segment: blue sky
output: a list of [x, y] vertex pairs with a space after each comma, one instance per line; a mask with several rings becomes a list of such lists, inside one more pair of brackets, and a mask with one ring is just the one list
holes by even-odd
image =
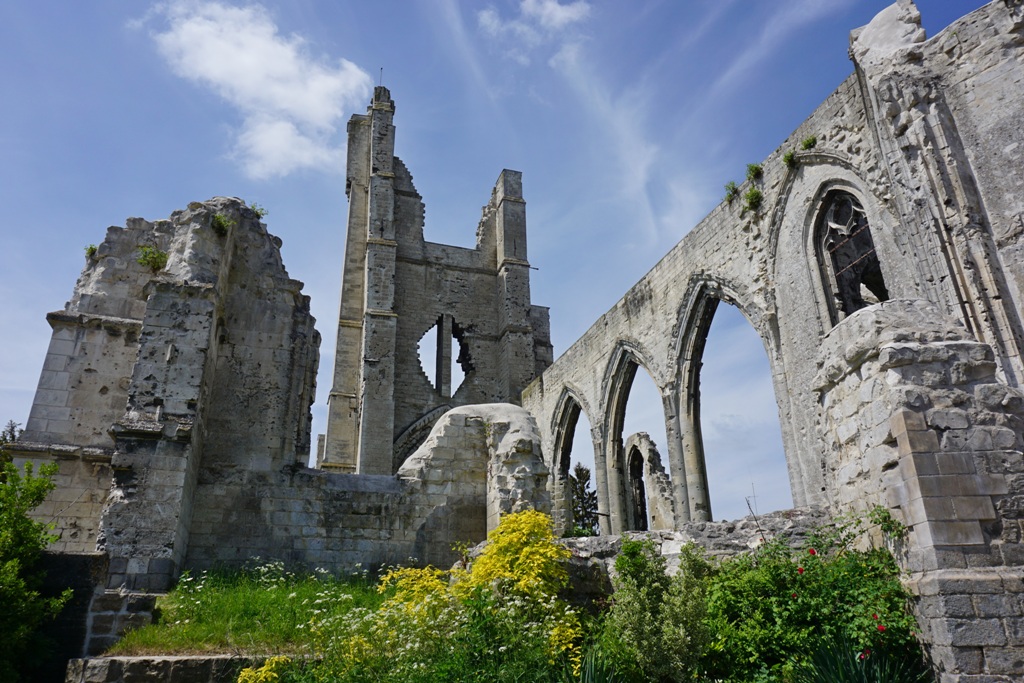
[[[160, 219], [193, 201], [220, 195], [239, 196], [267, 207], [269, 230], [283, 239], [283, 259], [292, 277], [304, 281], [324, 340], [315, 423], [321, 430], [332, 360], [346, 212], [343, 159], [346, 120], [364, 109], [379, 75], [396, 100], [397, 154], [406, 162], [426, 203], [426, 239], [471, 247], [480, 210], [503, 167], [524, 172], [535, 304], [550, 305], [555, 353], [560, 353], [718, 202], [728, 180], [741, 180], [746, 163], [765, 158], [853, 69], [847, 53], [849, 30], [865, 24], [889, 2], [872, 0], [676, 0], [612, 2], [593, 0], [431, 0], [214, 2], [175, 0], [154, 4], [116, 0], [0, 3], [0, 223], [6, 255], [0, 274], [0, 420], [26, 421], [50, 333], [44, 313], [62, 308], [84, 263], [83, 249], [130, 216]], [[724, 311], [712, 329], [704, 376], [704, 427], [715, 516], [741, 517], [753, 481], [761, 512], [789, 505], [765, 354], [742, 317]], [[978, 0], [919, 0], [928, 36], [984, 3]], [[665, 436], [640, 378], [626, 427], [649, 430], [663, 448]]]

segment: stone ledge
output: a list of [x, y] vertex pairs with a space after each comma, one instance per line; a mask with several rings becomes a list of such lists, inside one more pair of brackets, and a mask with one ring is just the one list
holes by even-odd
[[101, 657], [85, 659], [73, 659], [69, 661], [65, 681], [69, 683], [149, 683], [153, 681], [161, 681], [165, 683], [233, 683], [242, 668], [261, 665], [268, 656], [209, 655], [199, 656], [126, 657]]

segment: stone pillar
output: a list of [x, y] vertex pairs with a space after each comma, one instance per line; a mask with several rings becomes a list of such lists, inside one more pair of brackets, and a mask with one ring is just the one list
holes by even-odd
[[328, 397], [328, 417], [321, 468], [350, 473], [355, 473], [359, 443], [359, 388], [363, 335], [364, 295], [368, 210], [370, 123], [371, 115], [355, 115], [348, 124], [348, 147], [346, 188], [349, 204], [346, 246], [334, 367], [333, 385]]
[[452, 348], [452, 315], [445, 314], [440, 317], [437, 327], [436, 356], [436, 367], [437, 389], [443, 398], [450, 398], [452, 394], [452, 375], [451, 370]]
[[494, 190], [497, 209], [495, 225], [496, 230], [498, 305], [499, 364], [501, 375], [499, 379], [500, 394], [518, 405], [523, 389], [534, 376], [536, 362], [533, 344], [533, 336], [529, 318], [530, 305], [529, 265], [527, 257], [525, 201], [522, 197], [521, 173], [504, 169], [500, 175]]
[[370, 161], [366, 231], [366, 247], [362, 352], [359, 394], [359, 443], [357, 472], [364, 474], [391, 474], [394, 413], [395, 346], [397, 315], [394, 311], [394, 284], [396, 248], [393, 211], [394, 207], [394, 130], [392, 122], [395, 107], [386, 88], [378, 87], [375, 91], [370, 117], [369, 146]]
[[187, 548], [194, 489], [202, 445], [204, 400], [214, 371], [213, 333], [216, 308], [216, 290], [211, 286], [153, 282], [141, 330], [138, 359], [132, 373], [126, 413], [112, 428], [116, 446], [111, 461], [113, 483], [101, 520], [101, 545], [111, 557], [107, 588], [149, 591], [167, 591], [184, 559]]

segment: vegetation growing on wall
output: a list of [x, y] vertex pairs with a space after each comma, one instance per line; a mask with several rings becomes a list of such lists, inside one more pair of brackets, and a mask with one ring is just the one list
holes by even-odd
[[226, 236], [230, 228], [235, 225], [235, 221], [231, 220], [222, 214], [213, 214], [211, 221], [211, 227], [216, 234], [221, 237]]
[[153, 246], [147, 245], [139, 246], [137, 263], [152, 270], [152, 272], [157, 273], [165, 267], [168, 261], [169, 255]]
[[727, 202], [731, 204], [739, 195], [740, 191], [739, 187], [734, 181], [730, 181], [725, 184], [725, 189], [726, 193], [725, 198]]

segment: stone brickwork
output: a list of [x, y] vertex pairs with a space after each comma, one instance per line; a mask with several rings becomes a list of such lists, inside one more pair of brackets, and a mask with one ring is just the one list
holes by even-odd
[[[627, 510], [632, 509], [634, 518], [630, 527], [643, 530], [663, 530], [675, 528], [674, 502], [672, 497], [671, 480], [666, 472], [655, 443], [646, 432], [640, 432], [629, 436], [625, 441], [624, 448], [628, 478], [627, 499]], [[637, 504], [642, 499], [643, 505]]]
[[[404, 163], [395, 156], [394, 104], [387, 89], [378, 86], [366, 115], [355, 116], [350, 120], [346, 190], [350, 205], [333, 387], [328, 399], [328, 425], [318, 466], [337, 471], [392, 475], [423, 441], [434, 422], [447, 409], [463, 405], [502, 402], [518, 403], [522, 388], [552, 361], [547, 308], [531, 305], [525, 210], [520, 172], [503, 170], [478, 225], [475, 248], [468, 249], [424, 241], [424, 204]], [[435, 336], [436, 358], [422, 359], [433, 380], [421, 368], [418, 345], [426, 333]], [[457, 361], [465, 377], [460, 386], [453, 387], [452, 360]]]
[[819, 356], [820, 373], [816, 388], [821, 397], [823, 435], [834, 435], [827, 473], [840, 508], [863, 510], [875, 505], [888, 506], [910, 529], [902, 562], [909, 574], [908, 585], [918, 597], [917, 607], [922, 636], [943, 681], [974, 680], [962, 673], [975, 672], [990, 676], [979, 680], [1008, 680], [1024, 671], [1024, 642], [1020, 637], [1024, 622], [1024, 544], [1020, 543], [1024, 529], [1024, 392], [998, 381], [992, 348], [975, 340], [961, 327], [945, 319], [934, 306], [921, 302], [891, 301], [859, 311], [827, 335]]
[[69, 664], [65, 681], [69, 683], [150, 683], [154, 681], [165, 683], [234, 683], [243, 667], [260, 667], [268, 658], [234, 655], [207, 655], [203, 656], [134, 657], [112, 657], [72, 660]]

